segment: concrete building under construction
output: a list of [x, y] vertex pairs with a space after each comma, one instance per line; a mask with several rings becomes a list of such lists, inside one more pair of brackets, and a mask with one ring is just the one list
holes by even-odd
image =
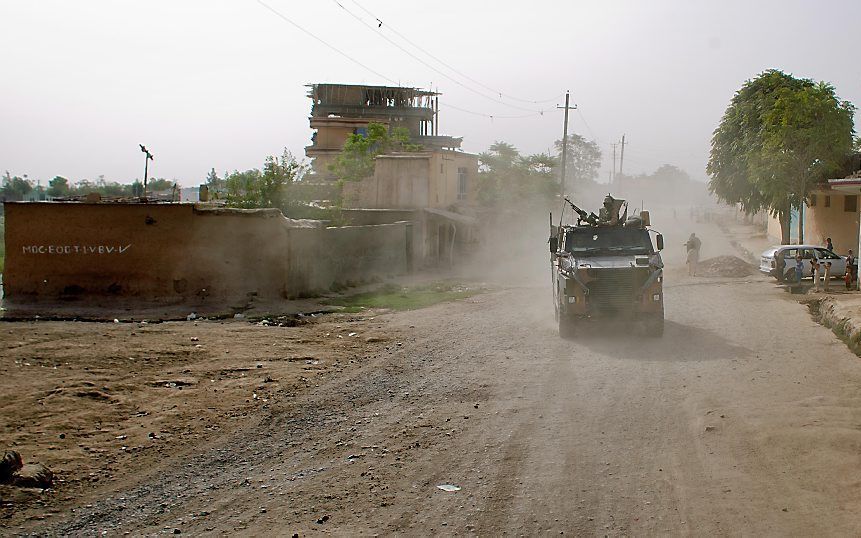
[[313, 100], [309, 125], [315, 131], [312, 137], [312, 144], [306, 147], [306, 156], [311, 159], [312, 171], [319, 179], [335, 179], [328, 167], [341, 151], [349, 136], [353, 134], [365, 134], [369, 122], [381, 123], [390, 127], [403, 127], [409, 131], [412, 143], [421, 144], [426, 151], [460, 149], [462, 138], [438, 135], [439, 121], [438, 93], [417, 88], [339, 84], [309, 84], [308, 97]]
[[311, 159], [312, 175], [304, 180], [305, 184], [331, 185], [336, 178], [329, 168], [352, 134], [367, 134], [368, 123], [375, 122], [392, 128], [401, 127], [409, 132], [411, 142], [422, 147], [419, 151], [390, 153], [377, 156], [372, 176], [356, 181], [347, 182], [339, 189], [342, 208], [349, 211], [348, 218], [362, 224], [389, 224], [402, 220], [412, 222], [411, 259], [421, 265], [452, 264], [456, 256], [470, 250], [469, 244], [476, 238], [475, 206], [477, 202], [478, 156], [460, 150], [462, 138], [439, 135], [439, 93], [415, 88], [337, 84], [310, 84], [308, 96], [313, 100], [309, 125], [314, 131], [311, 145], [306, 147], [306, 156]]

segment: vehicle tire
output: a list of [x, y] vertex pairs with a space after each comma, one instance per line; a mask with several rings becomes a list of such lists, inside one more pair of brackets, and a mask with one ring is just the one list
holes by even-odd
[[576, 325], [575, 321], [568, 316], [561, 313], [558, 316], [558, 326], [559, 336], [564, 339], [573, 339], [576, 335]]

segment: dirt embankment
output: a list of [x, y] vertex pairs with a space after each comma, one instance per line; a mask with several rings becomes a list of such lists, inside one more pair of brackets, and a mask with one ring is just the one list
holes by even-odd
[[278, 327], [278, 322], [214, 321], [152, 323], [17, 322], [0, 324], [0, 440], [0, 449], [16, 449], [27, 462], [41, 462], [56, 472], [55, 487], [47, 491], [0, 486], [0, 523], [11, 526], [27, 518], [49, 518], [67, 505], [80, 501], [93, 487], [151, 467], [164, 458], [233, 429], [249, 415], [316, 386], [328, 375], [357, 366], [375, 349], [394, 344], [393, 335], [384, 333], [372, 312], [359, 315], [335, 314], [312, 318], [297, 327]]

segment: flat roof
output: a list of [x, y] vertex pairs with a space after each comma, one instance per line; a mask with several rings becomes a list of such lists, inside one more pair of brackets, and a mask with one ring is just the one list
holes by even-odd
[[390, 91], [404, 91], [411, 92], [415, 95], [420, 96], [431, 96], [442, 95], [438, 92], [435, 92], [415, 87], [394, 86], [374, 85], [351, 84], [331, 83], [309, 83], [304, 86], [313, 89], [328, 87], [329, 88], [349, 88]]
[[842, 192], [857, 193], [861, 193], [861, 178], [852, 177], [846, 178], [831, 179], [827, 180], [827, 184], [831, 189]]

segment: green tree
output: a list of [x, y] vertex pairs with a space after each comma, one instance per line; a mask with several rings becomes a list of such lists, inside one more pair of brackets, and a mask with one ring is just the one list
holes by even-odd
[[56, 198], [69, 196], [71, 191], [69, 182], [67, 178], [60, 176], [56, 176], [49, 181], [49, 185], [47, 190], [47, 194], [49, 197]]
[[681, 184], [685, 184], [691, 181], [690, 175], [682, 169], [670, 164], [663, 164], [654, 172], [648, 177], [651, 181], [668, 186], [676, 186]]
[[[575, 133], [569, 135], [566, 154], [566, 187], [572, 194], [594, 185], [602, 159], [602, 154], [597, 142], [587, 140], [581, 135]], [[562, 140], [557, 140], [554, 144], [560, 163], [562, 156]]]
[[162, 178], [150, 178], [147, 182], [147, 189], [149, 193], [164, 192], [172, 189], [176, 183], [176, 181]]
[[271, 207], [278, 208], [284, 211], [289, 203], [289, 185], [300, 179], [307, 169], [306, 165], [297, 160], [290, 152], [285, 149], [280, 157], [268, 156], [265, 160], [263, 170], [252, 169], [242, 172], [235, 171], [225, 177], [227, 197], [227, 204], [232, 207], [245, 208], [256, 208]]
[[216, 172], [215, 168], [212, 168], [206, 177], [205, 183], [208, 187], [211, 193], [215, 193], [224, 190], [225, 186], [225, 182], [224, 179], [220, 178]]
[[350, 181], [357, 181], [372, 176], [374, 171], [374, 161], [376, 156], [396, 151], [421, 151], [421, 146], [410, 142], [409, 130], [402, 127], [396, 127], [390, 130], [385, 125], [371, 121], [367, 128], [367, 135], [359, 133], [350, 135], [346, 141], [343, 149], [330, 166], [330, 170], [340, 179]]
[[22, 201], [33, 189], [33, 182], [29, 180], [26, 174], [22, 177], [16, 176], [12, 176], [7, 170], [2, 181], [2, 187], [0, 190], [4, 201]]
[[478, 198], [480, 203], [486, 206], [510, 206], [550, 202], [558, 194], [558, 181], [556, 177], [556, 169], [559, 160], [549, 154], [537, 154], [523, 157], [514, 146], [505, 142], [497, 141], [487, 150], [479, 155], [480, 168], [479, 173]]
[[[710, 175], [709, 190], [723, 201], [740, 205], [749, 215], [764, 208], [780, 220], [783, 243], [789, 242], [789, 218], [792, 207], [801, 208], [817, 184], [839, 169], [852, 149], [854, 141], [853, 104], [838, 99], [831, 85], [793, 77], [778, 70], [770, 70], [747, 82], [736, 92], [713, 135], [707, 171]], [[799, 239], [803, 239], [803, 222], [800, 223]]]

